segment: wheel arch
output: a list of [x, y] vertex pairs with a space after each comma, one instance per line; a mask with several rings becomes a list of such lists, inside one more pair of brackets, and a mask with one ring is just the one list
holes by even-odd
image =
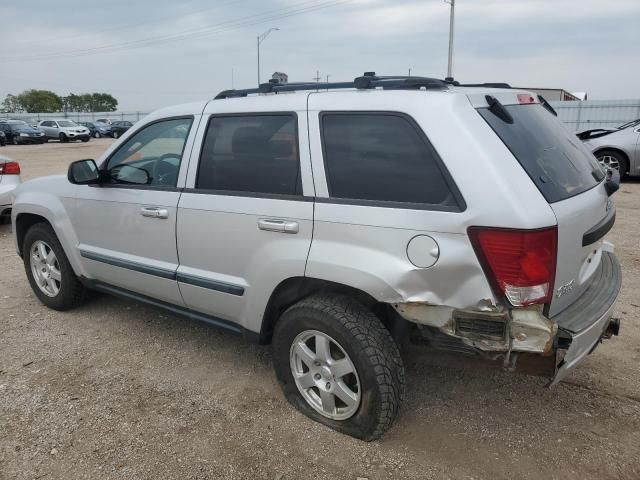
[[329, 293], [340, 295], [350, 296], [370, 309], [377, 315], [398, 342], [408, 332], [409, 322], [400, 317], [392, 307], [388, 304], [377, 300], [367, 292], [349, 285], [310, 277], [290, 277], [278, 284], [271, 294], [264, 312], [259, 337], [259, 343], [264, 345], [270, 343], [275, 325], [284, 311], [294, 304], [309, 296], [320, 293]]
[[29, 229], [36, 224], [41, 223], [45, 223], [53, 229], [53, 226], [46, 217], [36, 214], [24, 212], [26, 213], [20, 213], [16, 216], [15, 225], [15, 231], [18, 254], [22, 257], [23, 255], [23, 249], [24, 237]]

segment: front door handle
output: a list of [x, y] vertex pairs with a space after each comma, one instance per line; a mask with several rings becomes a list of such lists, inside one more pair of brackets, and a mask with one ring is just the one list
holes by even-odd
[[162, 219], [168, 219], [169, 215], [168, 209], [156, 207], [142, 207], [140, 211], [141, 215], [146, 217]]
[[299, 225], [297, 222], [278, 219], [259, 219], [258, 222], [258, 228], [261, 230], [277, 232], [284, 233], [295, 234], [299, 232]]

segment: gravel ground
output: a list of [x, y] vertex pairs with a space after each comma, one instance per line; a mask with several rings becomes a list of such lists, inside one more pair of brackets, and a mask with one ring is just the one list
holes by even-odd
[[[275, 380], [269, 349], [249, 344], [238, 338], [137, 303], [100, 295], [76, 311], [64, 313], [47, 310], [33, 297], [15, 249], [9, 225], [0, 226], [0, 479], [102, 478], [249, 479], [419, 479], [535, 479], [640, 479], [640, 377], [638, 373], [640, 294], [640, 182], [627, 181], [616, 195], [619, 219], [609, 238], [615, 243], [624, 271], [623, 289], [615, 314], [623, 320], [621, 336], [603, 344], [568, 380], [552, 390], [545, 389], [543, 379], [474, 366], [472, 361], [418, 350], [407, 353], [408, 398], [394, 428], [378, 442], [366, 443], [343, 436], [305, 418], [286, 403]], [[65, 171], [69, 161], [97, 156], [111, 141], [104, 139], [87, 143], [5, 147], [0, 152], [21, 161], [24, 179]]]

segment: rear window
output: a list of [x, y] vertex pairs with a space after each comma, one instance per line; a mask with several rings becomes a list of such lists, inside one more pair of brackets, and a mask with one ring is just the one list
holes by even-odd
[[597, 185], [604, 176], [596, 159], [582, 144], [578, 138], [570, 133], [562, 123], [539, 104], [529, 105], [507, 105], [503, 107], [513, 116], [513, 123], [509, 124], [494, 114], [487, 108], [478, 108], [480, 114], [506, 145], [528, 174], [549, 203], [560, 201], [579, 194]]

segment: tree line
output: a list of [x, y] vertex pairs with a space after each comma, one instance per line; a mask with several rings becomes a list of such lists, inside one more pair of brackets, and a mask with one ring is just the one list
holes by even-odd
[[108, 93], [90, 93], [76, 94], [72, 93], [67, 96], [60, 96], [51, 91], [31, 89], [23, 92], [17, 95], [8, 94], [0, 106], [0, 110], [4, 113], [44, 113], [67, 112], [109, 112], [117, 110], [118, 100]]

